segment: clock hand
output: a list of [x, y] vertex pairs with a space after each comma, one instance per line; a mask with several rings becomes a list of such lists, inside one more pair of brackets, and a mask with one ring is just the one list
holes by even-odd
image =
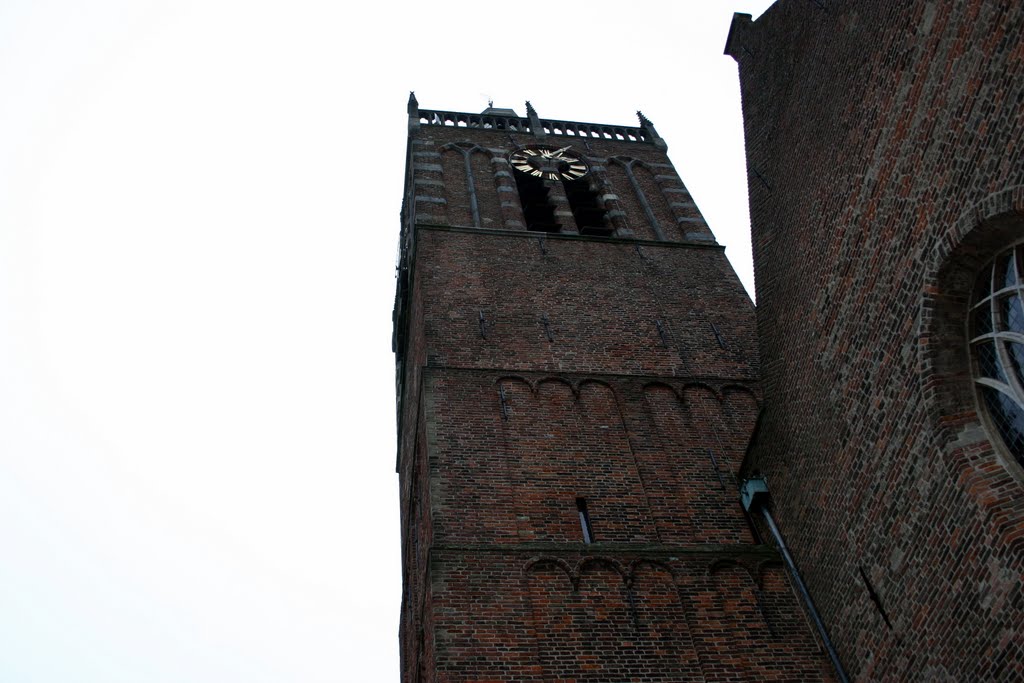
[[561, 158], [561, 154], [571, 148], [571, 145], [569, 145], [553, 152], [550, 155], [551, 158], [555, 158], [557, 159]]
[[548, 159], [555, 159], [562, 160], [561, 154], [571, 148], [571, 145], [554, 151], [546, 150], [541, 150], [541, 156]]

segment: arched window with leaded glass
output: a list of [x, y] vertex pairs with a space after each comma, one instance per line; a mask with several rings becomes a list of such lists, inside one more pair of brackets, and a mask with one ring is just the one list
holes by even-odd
[[1002, 442], [1018, 462], [1024, 466], [1024, 280], [1024, 242], [1000, 253], [982, 269], [977, 278], [971, 304], [969, 334], [973, 360], [974, 381], [991, 427], [997, 431]]

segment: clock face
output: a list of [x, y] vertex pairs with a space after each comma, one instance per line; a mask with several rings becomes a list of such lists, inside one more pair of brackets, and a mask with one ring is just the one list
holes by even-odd
[[586, 175], [589, 169], [587, 164], [579, 155], [572, 151], [570, 146], [559, 148], [543, 145], [533, 145], [512, 152], [509, 157], [509, 163], [518, 171], [539, 178], [549, 180], [576, 180]]

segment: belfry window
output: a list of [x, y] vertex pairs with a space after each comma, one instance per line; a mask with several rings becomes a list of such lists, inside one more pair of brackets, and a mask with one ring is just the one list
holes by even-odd
[[1017, 462], [1024, 466], [1024, 280], [1024, 242], [1002, 253], [983, 268], [977, 279], [971, 305], [969, 325], [974, 381], [992, 426]]
[[528, 230], [546, 232], [557, 232], [562, 228], [555, 220], [554, 206], [549, 199], [549, 189], [541, 178], [521, 173], [517, 173], [515, 177], [526, 224]]
[[564, 180], [563, 184], [570, 207], [576, 221], [579, 233], [591, 235], [608, 235], [612, 230], [606, 219], [606, 212], [596, 192], [591, 189], [586, 178], [575, 180]]

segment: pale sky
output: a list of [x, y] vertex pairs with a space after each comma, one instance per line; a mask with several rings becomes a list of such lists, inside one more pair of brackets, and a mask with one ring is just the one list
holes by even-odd
[[711, 2], [411, 3], [272, 2], [223, 0], [4, 0], [0, 10], [0, 683], [256, 683], [397, 681], [400, 573], [391, 314], [404, 166], [407, 92], [415, 90], [422, 108], [480, 112], [490, 99], [523, 115], [529, 98], [543, 118], [634, 125], [641, 108], [669, 144], [669, 155], [750, 292], [752, 284], [736, 63], [722, 54], [733, 10], [759, 15], [770, 1]]

